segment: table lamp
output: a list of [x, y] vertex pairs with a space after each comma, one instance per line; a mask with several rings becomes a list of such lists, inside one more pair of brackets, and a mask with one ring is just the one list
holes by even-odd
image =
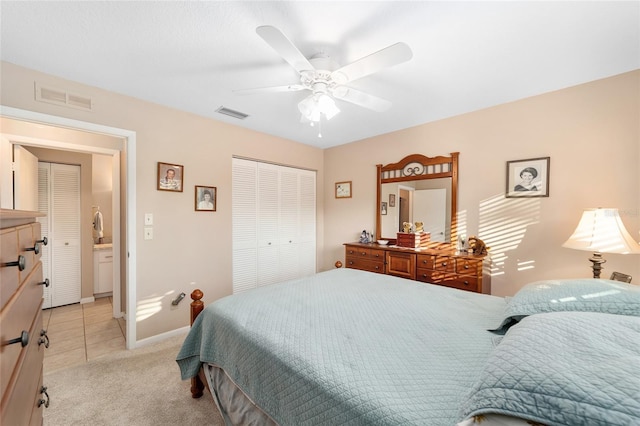
[[640, 245], [631, 236], [627, 231], [618, 213], [618, 209], [608, 208], [591, 208], [585, 210], [577, 227], [573, 233], [569, 238], [562, 246], [568, 248], [591, 251], [595, 254], [589, 259], [592, 263], [593, 274], [593, 278], [600, 278], [600, 273], [602, 269], [602, 264], [607, 261], [602, 257], [602, 253], [617, 253], [621, 254], [640, 253]]

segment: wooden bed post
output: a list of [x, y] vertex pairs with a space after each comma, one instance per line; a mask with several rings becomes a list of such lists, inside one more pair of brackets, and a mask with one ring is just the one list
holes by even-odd
[[[195, 289], [191, 294], [191, 299], [193, 300], [190, 305], [190, 310], [191, 326], [193, 323], [204, 307], [204, 303], [202, 301], [203, 293], [200, 289]], [[197, 376], [191, 378], [191, 389], [192, 398], [200, 398], [203, 394], [204, 385], [198, 374]]]

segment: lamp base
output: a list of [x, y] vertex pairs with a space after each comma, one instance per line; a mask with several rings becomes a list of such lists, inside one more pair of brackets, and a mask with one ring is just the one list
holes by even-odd
[[607, 261], [601, 256], [603, 255], [599, 252], [595, 252], [591, 258], [589, 258], [589, 261], [592, 262], [593, 276], [593, 278], [600, 278], [600, 274], [602, 269], [603, 269], [601, 265]]

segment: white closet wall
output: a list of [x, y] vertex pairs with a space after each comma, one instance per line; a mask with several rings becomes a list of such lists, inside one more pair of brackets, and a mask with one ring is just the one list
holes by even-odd
[[41, 224], [42, 236], [48, 236], [48, 246], [42, 246], [43, 277], [50, 277], [51, 286], [44, 289], [44, 303], [43, 308], [47, 308], [80, 302], [81, 297], [80, 204], [80, 166], [46, 163], [40, 162], [38, 166], [38, 210], [48, 216], [37, 219]]
[[312, 274], [316, 272], [316, 172], [235, 158], [233, 164], [232, 207], [233, 221], [233, 289], [235, 293], [257, 287]]

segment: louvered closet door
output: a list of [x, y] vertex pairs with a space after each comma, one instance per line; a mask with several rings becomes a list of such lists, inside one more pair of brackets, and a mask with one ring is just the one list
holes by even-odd
[[232, 166], [232, 240], [233, 292], [236, 293], [257, 287], [257, 167], [257, 162], [234, 158]]
[[233, 293], [315, 273], [316, 248], [315, 243], [316, 224], [315, 207], [316, 201], [315, 184], [316, 172], [233, 158], [233, 188], [232, 193], [233, 227]]
[[81, 296], [81, 258], [80, 243], [81, 239], [80, 216], [80, 167], [71, 165], [51, 164], [51, 207], [52, 227], [51, 231], [52, 239], [52, 268], [51, 272], [52, 280], [55, 285], [53, 292], [52, 305], [57, 306], [80, 302]]
[[299, 276], [313, 275], [316, 271], [316, 173], [313, 171], [301, 170], [299, 174], [299, 250], [298, 268]]
[[280, 197], [278, 189], [279, 187], [279, 167], [275, 165], [262, 163], [258, 163], [258, 203], [257, 203], [258, 215], [258, 286], [269, 285], [280, 281], [279, 264], [279, 236], [278, 222]]
[[[40, 217], [36, 219], [41, 225], [41, 236], [46, 237], [51, 241], [50, 230], [50, 219], [51, 215], [50, 206], [50, 163], [38, 163], [38, 211], [45, 214], [45, 217]], [[41, 245], [41, 258], [43, 274], [43, 278], [47, 278], [51, 279], [51, 245]], [[45, 287], [43, 290], [43, 309], [52, 307], [52, 287]]]

